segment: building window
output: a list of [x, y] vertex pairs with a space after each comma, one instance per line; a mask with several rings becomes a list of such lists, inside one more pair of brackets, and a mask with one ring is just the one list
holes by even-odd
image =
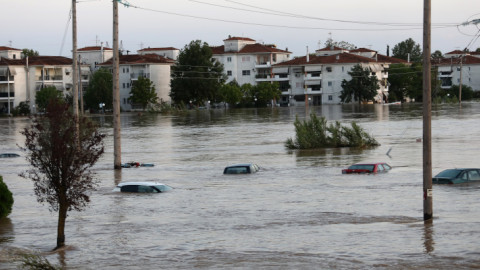
[[126, 104], [126, 98], [123, 99], [123, 104]]
[[326, 67], [327, 72], [332, 72], [332, 67]]
[[332, 95], [328, 95], [328, 100], [331, 101], [333, 100], [333, 96]]
[[232, 76], [232, 71], [230, 70], [228, 70], [227, 73], [228, 76]]
[[242, 75], [245, 76], [250, 76], [250, 70], [242, 70]]
[[333, 84], [333, 82], [332, 81], [328, 81], [328, 86], [332, 86]]
[[232, 62], [232, 58], [231, 57], [227, 57], [227, 62]]
[[242, 62], [249, 62], [250, 61], [250, 57], [248, 56], [243, 56], [242, 58]]
[[123, 83], [123, 88], [127, 88], [125, 86], [125, 83]]
[[129, 73], [129, 68], [127, 66], [126, 72]]
[[346, 71], [345, 70], [343, 65], [342, 68], [342, 72]]
[[16, 54], [13, 54], [13, 59], [16, 59]]

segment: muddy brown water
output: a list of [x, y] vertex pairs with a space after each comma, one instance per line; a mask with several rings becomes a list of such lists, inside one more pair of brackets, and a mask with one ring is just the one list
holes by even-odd
[[[100, 186], [91, 195], [91, 204], [82, 212], [71, 212], [67, 218], [66, 233], [67, 249], [54, 253], [48, 252], [55, 246], [57, 215], [36, 202], [31, 181], [17, 175], [29, 167], [24, 158], [1, 159], [0, 173], [14, 195], [15, 205], [9, 217], [0, 221], [0, 269], [16, 269], [15, 253], [39, 252], [51, 262], [69, 269], [379, 269], [460, 269], [480, 268], [480, 184], [453, 186], [433, 186], [433, 224], [424, 224], [422, 193], [422, 142], [422, 107], [418, 104], [398, 105], [336, 105], [305, 108], [301, 107], [225, 110], [197, 110], [176, 115], [122, 114], [122, 161], [154, 162], [156, 167], [124, 169], [118, 173], [113, 170], [112, 118], [108, 116], [92, 116], [107, 136], [105, 141], [106, 153], [94, 168]], [[432, 106], [433, 174], [450, 167], [480, 167], [480, 103], [464, 103], [461, 108], [457, 104]], [[381, 146], [370, 150], [336, 149], [298, 152], [285, 150], [283, 142], [294, 135], [293, 122], [296, 116], [303, 120], [311, 112], [347, 124], [354, 120], [380, 142]], [[16, 144], [23, 145], [24, 138], [18, 133], [30, 123], [28, 118], [0, 118], [0, 152], [20, 152]], [[128, 194], [111, 192], [117, 182], [156, 180], [174, 187], [172, 191], [160, 194]], [[385, 161], [394, 168], [389, 173], [376, 175], [342, 175], [341, 170], [354, 162]], [[262, 169], [251, 175], [222, 175], [223, 168], [232, 163], [256, 162]]]

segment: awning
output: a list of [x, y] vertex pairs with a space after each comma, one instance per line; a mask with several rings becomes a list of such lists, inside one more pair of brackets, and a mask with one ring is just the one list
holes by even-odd
[[369, 67], [372, 72], [378, 72], [383, 70], [383, 67], [379, 64], [370, 64]]
[[322, 66], [305, 66], [305, 72], [309, 72], [322, 71]]
[[321, 85], [321, 80], [309, 80], [304, 82], [306, 83], [304, 84], [309, 85]]
[[288, 73], [289, 71], [288, 72], [289, 68], [287, 67], [274, 67], [273, 69], [273, 73], [276, 74], [284, 73]]
[[15, 67], [9, 66], [10, 75], [11, 75], [13, 76], [17, 74], [16, 69]]

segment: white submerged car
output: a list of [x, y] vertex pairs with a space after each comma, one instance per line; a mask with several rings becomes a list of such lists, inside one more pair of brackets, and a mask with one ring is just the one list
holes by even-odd
[[157, 182], [123, 182], [121, 183], [120, 183], [115, 187], [113, 191], [116, 192], [124, 192], [145, 193], [160, 193], [168, 191], [173, 189], [173, 188], [167, 185]]

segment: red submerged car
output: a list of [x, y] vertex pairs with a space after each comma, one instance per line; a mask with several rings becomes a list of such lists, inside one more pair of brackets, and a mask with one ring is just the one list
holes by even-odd
[[355, 164], [346, 169], [342, 169], [342, 174], [362, 174], [379, 173], [383, 173], [387, 172], [392, 169], [392, 167], [386, 163], [365, 163], [361, 164]]

